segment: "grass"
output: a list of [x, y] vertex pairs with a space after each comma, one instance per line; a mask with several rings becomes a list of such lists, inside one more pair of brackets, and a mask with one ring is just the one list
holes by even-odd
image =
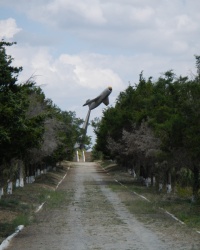
[[52, 192], [50, 196], [50, 199], [47, 200], [47, 204], [48, 208], [55, 208], [59, 207], [59, 209], [62, 208], [62, 205], [65, 204], [65, 208], [66, 208], [66, 204], [69, 204], [74, 194], [74, 191], [70, 190], [69, 189], [66, 193], [66, 191], [59, 190], [59, 191]]
[[[121, 198], [125, 197], [124, 199], [124, 203], [127, 207], [131, 213], [135, 214], [139, 218], [147, 222], [154, 219], [154, 217], [160, 217], [163, 221], [164, 215], [164, 211], [159, 208], [161, 208], [176, 216], [180, 220], [184, 222], [187, 226], [195, 230], [200, 231], [200, 202], [194, 203], [191, 202], [191, 189], [187, 188], [182, 188], [178, 187], [175, 192], [168, 194], [164, 191], [160, 193], [157, 191], [155, 187], [147, 187], [143, 185], [139, 182], [134, 179], [131, 175], [124, 171], [120, 171], [117, 167], [113, 166], [109, 167], [108, 163], [103, 166], [105, 170], [107, 170], [114, 180], [116, 179], [125, 186], [123, 186], [116, 182], [110, 183], [109, 186], [113, 191], [118, 192]], [[134, 192], [147, 198], [151, 202], [149, 202], [134, 194]], [[127, 188], [123, 187], [126, 186]]]
[[192, 203], [188, 198], [182, 199], [184, 198], [179, 198], [175, 197], [177, 198], [167, 199], [162, 199], [162, 200], [158, 202], [159, 206], [162, 207], [168, 211], [173, 214], [179, 219], [188, 225], [189, 227], [197, 229], [199, 232], [200, 228], [200, 204], [198, 203]]
[[7, 222], [3, 223], [0, 223], [0, 241], [1, 239], [0, 243], [1, 242], [3, 241], [5, 237], [7, 237], [12, 234], [15, 230], [16, 226], [11, 223], [6, 223]]
[[5, 195], [1, 197], [0, 204], [0, 244], [7, 237], [11, 234], [15, 232], [15, 230], [18, 225], [22, 225], [26, 226], [30, 224], [33, 220], [35, 211], [42, 203], [46, 201], [48, 207], [53, 208], [62, 204], [64, 200], [68, 199], [69, 201], [72, 196], [72, 191], [67, 192], [59, 191], [54, 191], [58, 183], [63, 177], [67, 170], [68, 164], [66, 163], [62, 166], [57, 168], [57, 170], [49, 172], [38, 177], [34, 183], [25, 185], [24, 188], [15, 188], [12, 195]]
[[13, 199], [9, 199], [7, 198], [8, 196], [4, 199], [0, 200], [0, 207], [3, 208], [14, 208], [18, 206], [20, 202], [18, 201], [20, 200], [16, 200], [12, 198]]
[[8, 236], [13, 233], [18, 225], [23, 225], [25, 226], [29, 224], [30, 222], [30, 214], [32, 211], [30, 210], [22, 211], [22, 209], [19, 209], [19, 206], [12, 208], [9, 206], [6, 207], [4, 202], [3, 210], [0, 203], [1, 210], [1, 214], [6, 212], [4, 211], [7, 210], [14, 210], [15, 212], [14, 217], [13, 214], [8, 214], [6, 219], [1, 220], [0, 225], [0, 243]]
[[12, 224], [14, 228], [15, 228], [20, 225], [22, 225], [26, 226], [30, 224], [30, 219], [28, 214], [22, 214], [18, 215], [13, 221]]

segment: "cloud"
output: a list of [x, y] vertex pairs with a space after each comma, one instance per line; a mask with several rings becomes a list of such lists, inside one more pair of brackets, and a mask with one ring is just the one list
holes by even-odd
[[[198, 0], [191, 1], [187, 0], [183, 1], [168, 1], [154, 0], [150, 1], [128, 0], [78, 0], [74, 1], [70, 0], [54, 0], [30, 1], [20, 0], [18, 1], [10, 0], [8, 1], [3, 1], [6, 6], [11, 6], [16, 9], [21, 13], [23, 13], [30, 19], [47, 26], [52, 30], [52, 39], [50, 36], [48, 41], [58, 42], [55, 38], [55, 34], [59, 36], [59, 32], [66, 32], [66, 35], [76, 38], [94, 49], [99, 50], [104, 50], [106, 48], [114, 52], [118, 50], [131, 50], [131, 54], [139, 52], [145, 53], [150, 51], [164, 55], [171, 55], [185, 53], [189, 52], [193, 54], [199, 47], [199, 42], [200, 17], [195, 9], [200, 8], [200, 4]], [[30, 42], [34, 40], [36, 43], [37, 37], [30, 36]]]
[[195, 21], [191, 19], [188, 15], [184, 14], [183, 15], [179, 15], [175, 17], [175, 21], [176, 29], [177, 31], [187, 33], [191, 33], [197, 31], [198, 27], [199, 27], [198, 23], [194, 22]]
[[[199, 48], [199, 33], [200, 17], [196, 14], [195, 7], [200, 6], [199, 2], [195, 0], [192, 5], [190, 1], [177, 1], [173, 2], [156, 0], [149, 1], [129, 0], [79, 0], [75, 1], [67, 0], [46, 0], [26, 1], [2, 0], [1, 4], [15, 9], [24, 14], [36, 24], [48, 28], [43, 32], [37, 33], [35, 28], [34, 32], [28, 29], [17, 27], [15, 19], [8, 18], [5, 26], [5, 20], [0, 21], [0, 27], [4, 27], [0, 34], [6, 33], [7, 37], [18, 38], [19, 44], [11, 51], [16, 63], [25, 68], [19, 80], [27, 80], [32, 74], [37, 75], [37, 82], [45, 87], [46, 92], [57, 98], [66, 95], [70, 98], [73, 92], [84, 95], [88, 90], [93, 93], [111, 84], [115, 90], [119, 91], [126, 87], [129, 81], [136, 82], [139, 74], [143, 69], [147, 76], [154, 76], [169, 69], [173, 69], [179, 74], [186, 74], [190, 68], [194, 68], [194, 54], [198, 54]], [[70, 45], [70, 38], [73, 43], [80, 41], [78, 45], [74, 44], [73, 52], [66, 47]]]
[[111, 66], [110, 60], [106, 56], [102, 56], [98, 54], [90, 53], [82, 53], [74, 55], [66, 54], [62, 54], [57, 57], [53, 57], [49, 50], [44, 47], [37, 48], [29, 46], [23, 46], [23, 47], [16, 45], [16, 46], [8, 48], [8, 52], [13, 55], [15, 59], [13, 63], [17, 66], [23, 66], [23, 70], [19, 77], [19, 82], [24, 82], [32, 76], [35, 76], [35, 79], [38, 85], [42, 86], [43, 89], [48, 98], [50, 98], [61, 108], [69, 109], [77, 105], [80, 107], [86, 99], [94, 97], [105, 88], [111, 85], [114, 89], [114, 93], [117, 93], [124, 88], [123, 82], [121, 78], [115, 70]]
[[101, 25], [106, 21], [103, 15], [101, 7], [98, 0], [78, 0], [74, 1], [70, 0], [37, 0], [33, 1], [19, 0], [16, 4], [16, 1], [12, 0], [8, 1], [2, 0], [3, 1], [2, 5], [12, 7], [19, 11], [25, 13], [30, 19], [44, 23], [49, 24], [58, 28], [59, 26], [63, 27], [65, 26], [69, 28], [70, 27], [82, 24], [89, 25], [87, 24], [97, 25]]
[[109, 62], [105, 63], [97, 62], [101, 58], [102, 62], [106, 58], [94, 53], [83, 53], [75, 55], [66, 54], [62, 54], [58, 57], [54, 58], [46, 47], [41, 47], [39, 48], [15, 46], [15, 47], [9, 49], [11, 53], [15, 55], [15, 61], [14, 63], [21, 66], [25, 65], [26, 69], [26, 74], [23, 76], [23, 80], [29, 76], [35, 74], [42, 77], [37, 79], [41, 85], [42, 84], [47, 83], [51, 85], [56, 84], [56, 82], [74, 85], [88, 89], [100, 89], [103, 87], [107, 87], [109, 84], [116, 88], [120, 88], [122, 85], [122, 81], [116, 72], [113, 71], [111, 67], [109, 67]]
[[70, 21], [70, 24], [73, 25], [73, 23], [77, 23], [77, 19], [78, 19], [80, 25], [80, 22], [84, 22], [88, 24], [92, 23], [94, 25], [100, 25], [105, 23], [106, 21], [104, 17], [98, 1], [94, 0], [87, 0], [83, 1], [79, 0], [74, 1], [66, 0], [65, 1], [61, 0], [55, 0], [51, 2], [50, 1], [47, 5], [44, 11], [46, 15], [48, 11], [48, 13], [52, 16], [50, 17], [56, 17], [61, 16], [66, 18], [57, 19], [61, 22], [63, 26], [62, 22], [67, 23], [63, 20], [67, 19], [66, 20]]
[[103, 87], [108, 87], [106, 86], [111, 85], [116, 88], [120, 87], [122, 85], [122, 81], [115, 71], [114, 73], [114, 71], [108, 66], [110, 65], [104, 65], [97, 62], [99, 59], [99, 55], [97, 54], [87, 54], [83, 53], [85, 54], [75, 55], [61, 55], [59, 59], [58, 64], [60, 64], [73, 67], [73, 73], [75, 76], [74, 78], [79, 85], [90, 89], [99, 89]]
[[21, 31], [21, 29], [17, 27], [17, 25], [15, 19], [11, 18], [7, 18], [9, 19], [1, 20], [0, 21], [0, 39], [9, 39], [14, 37], [14, 35]]

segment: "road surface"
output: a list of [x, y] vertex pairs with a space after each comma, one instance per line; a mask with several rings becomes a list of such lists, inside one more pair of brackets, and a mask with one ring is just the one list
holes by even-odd
[[200, 249], [200, 245], [198, 245], [198, 238], [194, 239], [196, 244], [192, 244], [192, 240], [188, 241], [184, 236], [180, 237], [175, 240], [173, 236], [167, 235], [163, 233], [159, 233], [159, 230], [153, 230], [137, 220], [127, 209], [117, 194], [109, 189], [108, 184], [113, 181], [111, 177], [104, 172], [99, 166], [94, 163], [72, 163], [75, 165], [69, 170], [67, 175], [56, 191], [59, 194], [65, 195], [63, 201], [53, 205], [45, 204], [42, 210], [37, 214], [35, 222], [23, 229], [10, 243], [8, 250], [96, 250], [147, 250], [188, 249]]

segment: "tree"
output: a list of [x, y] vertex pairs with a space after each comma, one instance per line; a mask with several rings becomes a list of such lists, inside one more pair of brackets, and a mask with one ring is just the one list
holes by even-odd
[[197, 199], [200, 186], [200, 180], [199, 176], [200, 170], [200, 149], [199, 145], [200, 137], [200, 133], [199, 129], [200, 123], [200, 98], [199, 100], [200, 92], [200, 79], [198, 78], [197, 78], [193, 81], [186, 83], [182, 94], [183, 98], [182, 102], [181, 113], [184, 118], [185, 124], [183, 131], [183, 143], [184, 147], [187, 151], [188, 157], [191, 161], [191, 169], [193, 173], [194, 180], [193, 187], [193, 193], [194, 199]]
[[5, 46], [11, 46], [17, 43], [13, 42], [14, 43], [6, 42], [3, 39], [1, 42], [0, 40], [0, 89], [7, 87], [11, 88], [12, 87], [14, 86], [17, 80], [18, 74], [22, 71], [22, 67], [16, 67], [12, 66], [13, 58], [9, 55], [6, 54], [6, 51]]
[[199, 80], [200, 78], [200, 55], [195, 55], [196, 62], [197, 74], [197, 80]]
[[[22, 67], [16, 67], [12, 66], [13, 58], [6, 54], [5, 46], [11, 46], [16, 43], [12, 43], [1, 41], [0, 44], [0, 157], [0, 177], [6, 172], [8, 178], [15, 175], [19, 168], [12, 167], [16, 162], [25, 163], [25, 171], [27, 175], [33, 175], [37, 167], [41, 168], [48, 164], [54, 165], [59, 161], [66, 159], [71, 160], [73, 159], [75, 141], [82, 136], [82, 130], [80, 126], [83, 122], [81, 119], [77, 118], [74, 112], [61, 111], [50, 99], [46, 98], [41, 88], [35, 85], [37, 84], [32, 77], [22, 84], [17, 83], [18, 74], [22, 71]], [[85, 144], [90, 142], [90, 137], [85, 137]]]
[[[96, 141], [95, 150], [100, 151], [112, 158], [114, 158], [126, 165], [126, 162], [130, 161], [130, 155], [132, 158], [131, 162], [140, 161], [144, 165], [146, 160], [153, 162], [157, 161], [160, 162], [156, 166], [162, 166], [162, 172], [169, 176], [172, 172], [175, 176], [182, 168], [187, 169], [192, 169], [194, 182], [193, 187], [193, 195], [197, 198], [200, 185], [200, 180], [199, 176], [200, 166], [200, 154], [199, 147], [200, 135], [199, 131], [200, 119], [200, 98], [200, 81], [199, 73], [200, 57], [196, 56], [197, 75], [194, 80], [189, 80], [188, 77], [177, 77], [171, 69], [163, 74], [153, 83], [151, 76], [147, 81], [143, 76], [143, 71], [139, 77], [139, 83], [129, 87], [124, 91], [120, 93], [115, 106], [105, 111], [101, 120], [96, 127], [97, 140]], [[153, 141], [149, 140], [155, 138], [159, 141], [159, 146], [153, 145]], [[155, 151], [161, 152], [155, 157]], [[154, 170], [161, 171], [158, 167]], [[154, 136], [149, 136], [152, 132]], [[107, 147], [107, 152], [104, 148]]]

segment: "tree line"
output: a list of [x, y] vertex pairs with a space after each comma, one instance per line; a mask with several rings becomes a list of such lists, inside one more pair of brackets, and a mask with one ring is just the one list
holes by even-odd
[[0, 187], [4, 186], [8, 180], [13, 180], [20, 177], [18, 176], [23, 173], [26, 176], [34, 176], [37, 169], [41, 170], [49, 166], [55, 166], [57, 162], [64, 160], [72, 160], [74, 155], [74, 144], [81, 138], [82, 134], [81, 124], [84, 123], [82, 119], [76, 117], [75, 112], [69, 111], [63, 111], [52, 102], [52, 100], [47, 98], [41, 88], [37, 86], [33, 76], [24, 83], [18, 83], [18, 76], [23, 69], [19, 67], [12, 66], [13, 58], [6, 53], [7, 46], [11, 46], [16, 43], [5, 42], [3, 39], [0, 43]]
[[139, 76], [139, 80], [137, 84], [128, 86], [127, 89], [119, 94], [115, 105], [108, 108], [103, 111], [102, 119], [94, 119], [93, 122], [94, 131], [97, 137], [93, 152], [94, 157], [101, 155], [105, 158], [114, 160], [123, 167], [130, 168], [138, 175], [146, 180], [150, 179], [152, 184], [154, 177], [157, 184], [168, 185], [171, 189], [171, 185], [187, 185], [192, 187], [193, 191], [193, 199], [197, 198], [199, 193], [200, 181], [199, 170], [200, 172], [200, 56], [195, 56], [196, 62], [197, 74], [190, 76], [179, 76], [178, 78], [172, 69], [164, 73], [155, 81], [151, 76], [147, 80], [144, 76], [142, 71]]

